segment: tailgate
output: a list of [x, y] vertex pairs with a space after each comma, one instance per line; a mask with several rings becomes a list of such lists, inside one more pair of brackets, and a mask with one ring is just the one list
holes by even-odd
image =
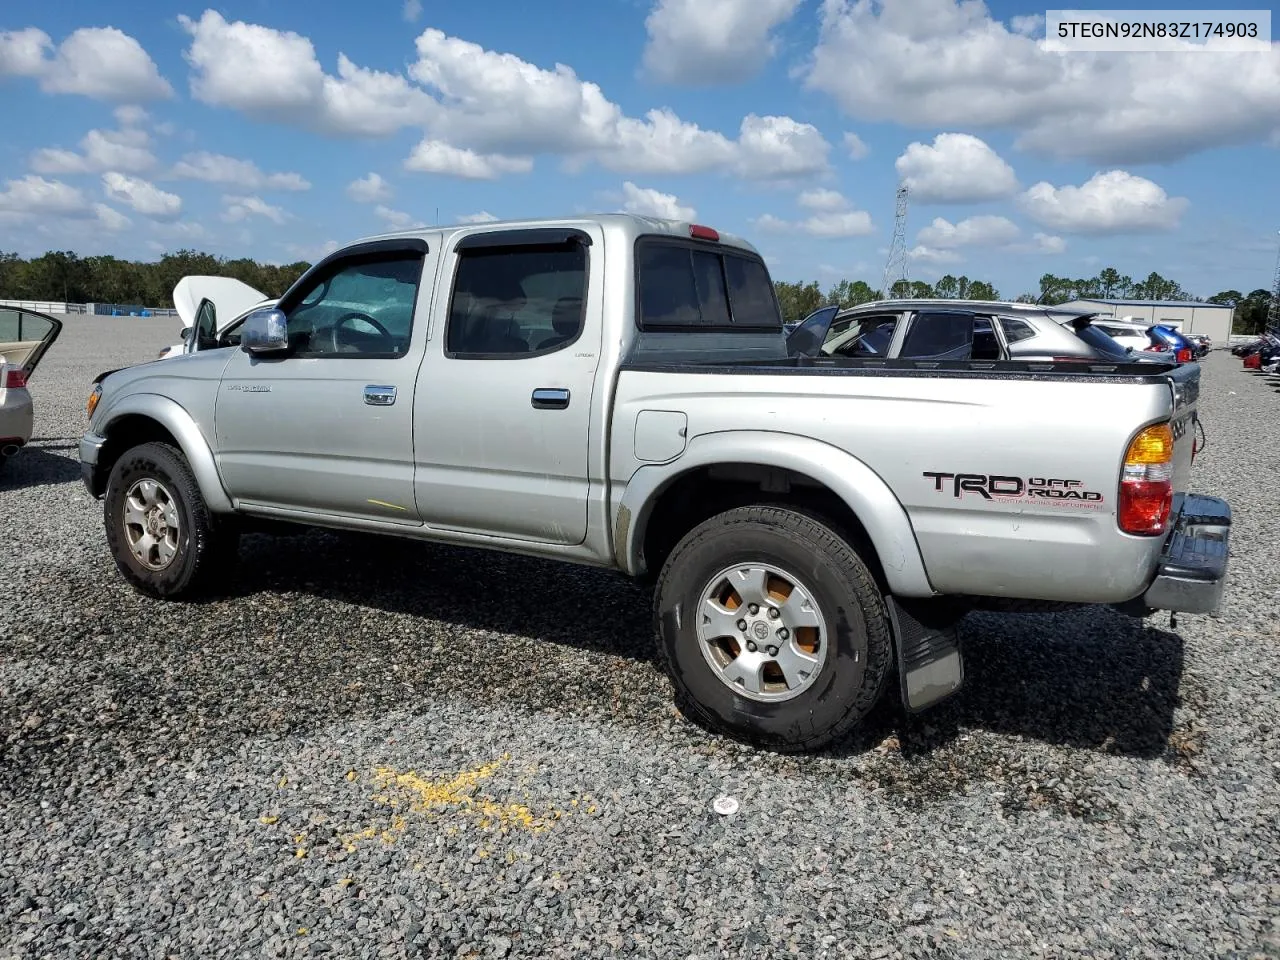
[[1172, 469], [1173, 488], [1175, 492], [1186, 492], [1189, 488], [1192, 463], [1198, 450], [1197, 444], [1200, 429], [1197, 411], [1201, 372], [1199, 363], [1186, 363], [1167, 374], [1173, 405], [1171, 428], [1175, 442]]

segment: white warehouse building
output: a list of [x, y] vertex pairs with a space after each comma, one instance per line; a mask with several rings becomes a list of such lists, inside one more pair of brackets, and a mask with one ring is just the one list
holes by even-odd
[[1216, 344], [1226, 344], [1231, 334], [1233, 314], [1232, 306], [1194, 301], [1164, 301], [1117, 299], [1078, 299], [1061, 305], [1067, 307], [1087, 309], [1136, 322], [1167, 325], [1183, 332], [1207, 335]]

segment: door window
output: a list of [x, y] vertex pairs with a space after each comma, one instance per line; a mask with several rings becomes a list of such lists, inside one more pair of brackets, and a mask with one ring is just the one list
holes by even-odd
[[956, 312], [919, 313], [912, 322], [899, 356], [904, 359], [953, 360], [966, 360], [973, 359], [975, 332], [975, 318], [971, 314]]
[[195, 349], [198, 351], [212, 349], [218, 346], [216, 331], [216, 309], [214, 303], [210, 300], [206, 299], [202, 301], [196, 317], [194, 336]]
[[898, 318], [896, 314], [856, 316], [833, 321], [829, 328], [821, 350], [823, 354], [829, 356], [855, 358], [883, 358], [887, 356], [897, 326]]
[[587, 250], [580, 242], [573, 241], [551, 244], [481, 247], [459, 251], [445, 339], [446, 355], [458, 359], [516, 359], [541, 355], [562, 349], [577, 340], [583, 329], [587, 279]]
[[646, 239], [637, 246], [637, 276], [640, 322], [644, 330], [671, 330], [736, 329], [777, 331], [782, 329], [781, 315], [769, 276], [762, 262], [721, 247], [701, 247], [685, 243]]
[[423, 259], [422, 254], [405, 252], [335, 262], [334, 267], [317, 277], [287, 314], [290, 347], [298, 357], [336, 357], [393, 358], [403, 356], [408, 350]]

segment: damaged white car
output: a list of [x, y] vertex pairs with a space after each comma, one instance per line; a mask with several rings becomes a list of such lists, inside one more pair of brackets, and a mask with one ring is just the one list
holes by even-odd
[[255, 309], [274, 306], [275, 300], [237, 279], [218, 276], [195, 275], [185, 277], [174, 287], [173, 296], [174, 305], [182, 322], [182, 342], [170, 345], [160, 352], [159, 358], [163, 359], [213, 348], [219, 345], [219, 338]]

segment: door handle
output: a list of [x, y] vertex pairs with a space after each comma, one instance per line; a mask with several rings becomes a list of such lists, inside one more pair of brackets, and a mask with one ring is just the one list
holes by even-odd
[[570, 398], [570, 391], [566, 388], [539, 388], [532, 390], [531, 405], [536, 409], [564, 409], [569, 406]]
[[394, 404], [398, 389], [392, 385], [365, 385], [364, 390], [364, 402], [369, 405], [388, 406]]

